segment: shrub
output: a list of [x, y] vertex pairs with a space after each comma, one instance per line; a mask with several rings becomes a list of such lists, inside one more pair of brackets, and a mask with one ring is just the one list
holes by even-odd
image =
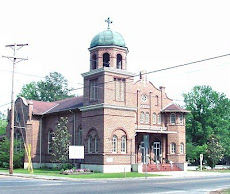
[[[10, 140], [7, 138], [0, 142], [0, 167], [7, 168], [9, 168], [9, 164], [10, 150]], [[20, 151], [14, 151], [14, 161], [13, 159], [14, 168], [19, 168], [23, 167], [24, 163], [24, 151], [23, 149]], [[21, 142], [14, 141], [14, 146], [16, 146]]]

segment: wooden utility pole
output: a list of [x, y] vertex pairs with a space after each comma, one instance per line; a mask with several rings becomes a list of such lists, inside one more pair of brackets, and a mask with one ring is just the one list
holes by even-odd
[[11, 102], [11, 115], [10, 122], [11, 120], [10, 127], [10, 151], [9, 168], [9, 174], [13, 174], [13, 164], [14, 146], [14, 78], [15, 64], [23, 60], [29, 60], [26, 58], [22, 58], [16, 57], [16, 51], [23, 47], [24, 46], [28, 46], [28, 44], [16, 44], [16, 43], [12, 45], [6, 45], [6, 47], [11, 47], [9, 48], [13, 49], [13, 56], [3, 56], [1, 57], [7, 58], [13, 62], [12, 80], [12, 85]]

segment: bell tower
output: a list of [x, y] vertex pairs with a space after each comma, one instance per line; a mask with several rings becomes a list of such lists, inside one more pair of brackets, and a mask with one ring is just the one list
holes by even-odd
[[128, 49], [126, 46], [124, 39], [120, 33], [110, 30], [110, 25], [112, 22], [109, 17], [105, 22], [106, 22], [108, 26], [106, 30], [99, 33], [92, 39], [89, 50], [90, 54], [90, 71], [82, 74], [84, 78], [84, 100], [83, 104], [86, 106], [104, 103], [105, 104], [118, 104], [123, 106], [127, 104], [126, 95], [127, 86], [126, 79], [128, 78], [132, 80], [133, 73], [127, 72], [127, 59]]
[[[118, 166], [123, 170], [128, 161], [130, 161], [130, 154], [134, 152], [134, 145], [132, 148], [133, 150], [126, 151], [126, 147], [130, 147], [133, 142], [127, 138], [135, 136], [135, 112], [136, 110], [133, 99], [130, 94], [132, 94], [133, 78], [134, 74], [127, 71], [127, 60], [128, 48], [127, 48], [123, 37], [117, 32], [111, 30], [110, 25], [112, 22], [109, 17], [106, 21], [108, 25], [107, 30], [100, 32], [92, 39], [89, 50], [90, 54], [90, 67], [88, 72], [82, 74], [84, 81], [84, 86], [83, 105], [80, 109], [82, 113], [82, 136], [85, 141], [85, 159], [83, 168], [95, 168], [96, 170], [106, 172], [106, 168], [110, 168], [119, 161], [120, 153], [124, 161]], [[124, 147], [120, 147], [121, 143], [122, 138]], [[116, 143], [117, 146], [113, 143], [118, 140], [120, 143]], [[94, 161], [98, 165], [91, 165]], [[128, 165], [130, 170], [131, 168], [130, 163]], [[126, 121], [128, 117], [130, 121]]]

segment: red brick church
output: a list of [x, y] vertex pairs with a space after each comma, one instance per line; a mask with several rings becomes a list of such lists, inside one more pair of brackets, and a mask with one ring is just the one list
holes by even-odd
[[[138, 81], [134, 81], [135, 74], [131, 73], [127, 70], [127, 59], [128, 49], [121, 34], [110, 29], [108, 20], [108, 29], [99, 33], [92, 39], [89, 50], [90, 54], [90, 61], [89, 71], [81, 74], [84, 79], [84, 92], [83, 96], [75, 97], [54, 102], [47, 102], [28, 100], [22, 98], [18, 98], [15, 103], [15, 138], [21, 138], [23, 133], [26, 143], [31, 143], [32, 147], [32, 161], [34, 167], [49, 166], [56, 165], [50, 162], [52, 136], [60, 117], [68, 117], [68, 129], [71, 136], [71, 145], [84, 145], [85, 158], [81, 162], [81, 168], [87, 168], [101, 172], [112, 172], [137, 171], [142, 171], [144, 165], [147, 161], [149, 167], [158, 164], [158, 169], [170, 161], [173, 162], [174, 167], [182, 170], [186, 170], [185, 149], [185, 115], [188, 111], [181, 108], [173, 103], [172, 99], [168, 98], [165, 92], [165, 87], [156, 88], [152, 83], [147, 80], [147, 76], [142, 72]], [[25, 159], [25, 168], [28, 164], [27, 157]], [[148, 157], [144, 157], [144, 151], [145, 150]], [[9, 127], [6, 133], [10, 134]], [[140, 149], [141, 146], [146, 149]]]

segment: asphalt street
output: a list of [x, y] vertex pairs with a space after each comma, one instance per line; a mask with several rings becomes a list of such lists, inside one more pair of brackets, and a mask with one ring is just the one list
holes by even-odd
[[219, 175], [196, 177], [158, 177], [143, 179], [145, 178], [131, 179], [124, 179], [94, 180], [64, 180], [51, 180], [41, 179], [27, 178], [11, 176], [0, 175], [0, 194], [15, 194], [20, 193], [24, 194], [49, 193], [53, 193], [57, 194], [62, 193], [206, 193], [224, 188], [230, 188], [230, 173], [224, 174], [217, 174]]

